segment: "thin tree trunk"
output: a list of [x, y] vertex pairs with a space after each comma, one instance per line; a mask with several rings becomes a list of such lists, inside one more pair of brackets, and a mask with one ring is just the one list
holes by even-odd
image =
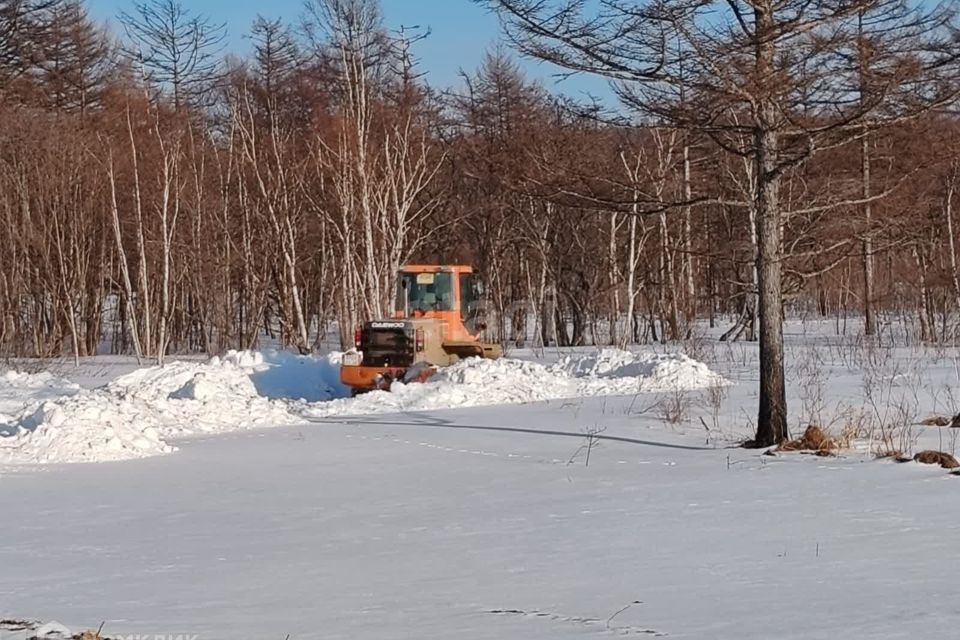
[[921, 249], [914, 247], [913, 253], [919, 272], [919, 292], [920, 296], [918, 304], [918, 313], [921, 329], [921, 341], [926, 342], [930, 341], [932, 337], [932, 332], [931, 319], [928, 311], [929, 307], [929, 292], [927, 282], [927, 263], [925, 255]]
[[611, 214], [609, 222], [608, 253], [608, 276], [611, 293], [611, 307], [609, 317], [608, 342], [612, 345], [618, 344], [618, 330], [617, 326], [620, 314], [620, 281], [618, 265], [617, 233], [621, 224], [618, 214]]
[[957, 165], [954, 165], [948, 178], [944, 209], [945, 213], [948, 239], [951, 281], [953, 289], [955, 309], [960, 313], [960, 276], [958, 276], [958, 268], [955, 237], [953, 225], [952, 206], [952, 202], [955, 190]]
[[[862, 244], [863, 275], [864, 289], [863, 299], [864, 315], [864, 333], [868, 336], [874, 336], [877, 332], [874, 303], [874, 276], [873, 253], [871, 230], [872, 219], [871, 190], [871, 170], [869, 148], [869, 136], [864, 135], [861, 140], [860, 154], [861, 166], [861, 194], [864, 201], [863, 213], [866, 230]], [[858, 35], [857, 39], [858, 61], [858, 76], [861, 106], [865, 101], [866, 97], [868, 73], [867, 49], [863, 33], [864, 10], [858, 12]]]
[[141, 364], [143, 354], [139, 336], [138, 325], [135, 311], [132, 307], [134, 298], [134, 293], [126, 253], [123, 246], [116, 189], [116, 179], [112, 155], [108, 161], [108, 177], [110, 185], [112, 223], [124, 291], [125, 301], [123, 305], [127, 321], [129, 325], [131, 338], [134, 346], [137, 363]]
[[138, 306], [142, 313], [143, 323], [142, 346], [145, 355], [150, 356], [153, 341], [151, 316], [152, 312], [151, 298], [149, 288], [148, 271], [142, 205], [142, 192], [140, 178], [138, 152], [130, 111], [128, 107], [127, 112], [127, 123], [131, 152], [134, 182], [134, 191], [137, 247], [139, 264], [139, 295]]
[[861, 142], [861, 168], [862, 196], [865, 201], [863, 213], [867, 228], [862, 244], [863, 262], [864, 300], [864, 334], [871, 337], [876, 334], [876, 324], [874, 302], [875, 293], [874, 278], [873, 246], [870, 227], [872, 219], [872, 205], [868, 200], [871, 196], [871, 172], [868, 137], [864, 137]]
[[[692, 245], [692, 231], [691, 224], [692, 208], [689, 204], [684, 207], [682, 244], [683, 248], [683, 271], [685, 278], [686, 300], [686, 307], [688, 315], [688, 322], [692, 322], [697, 312], [695, 283], [693, 266]], [[683, 178], [684, 200], [688, 203], [692, 201], [690, 146], [685, 143], [683, 149]]]

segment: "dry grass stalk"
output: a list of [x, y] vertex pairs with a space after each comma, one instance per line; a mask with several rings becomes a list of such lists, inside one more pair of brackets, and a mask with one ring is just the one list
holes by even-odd
[[[889, 450], [880, 450], [875, 453], [875, 459], [894, 459], [898, 461], [903, 461], [904, 456], [900, 451], [891, 449]], [[911, 458], [906, 458], [907, 461], [912, 460]]]

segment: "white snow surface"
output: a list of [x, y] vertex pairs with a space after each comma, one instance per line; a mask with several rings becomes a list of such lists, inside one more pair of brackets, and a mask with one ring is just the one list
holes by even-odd
[[[123, 460], [171, 453], [177, 449], [170, 441], [181, 437], [295, 423], [314, 418], [533, 402], [554, 399], [653, 392], [677, 389], [698, 389], [726, 382], [703, 364], [680, 354], [637, 353], [605, 348], [597, 353], [566, 356], [553, 366], [513, 359], [489, 360], [469, 359], [441, 370], [426, 384], [396, 384], [391, 392], [373, 392], [353, 399], [339, 381], [340, 352], [321, 357], [296, 356], [285, 352], [232, 352], [204, 363], [181, 361], [134, 370], [97, 389], [87, 390], [47, 374], [6, 373], [0, 392], [0, 408], [9, 408], [0, 425], [0, 463], [102, 462]], [[8, 412], [19, 396], [22, 405], [14, 416]]]
[[[297, 412], [337, 405], [356, 412], [379, 395], [323, 404], [324, 389], [307, 383], [328, 374], [335, 383], [336, 361], [279, 354], [234, 354], [217, 362], [170, 366], [173, 379], [149, 370], [127, 378], [131, 365], [114, 359], [95, 381], [117, 380], [96, 391], [82, 391], [58, 379], [0, 377], [0, 403], [20, 420], [14, 389], [24, 388], [33, 402], [64, 403], [96, 392], [161, 405], [159, 435], [181, 451], [121, 464], [0, 465], [0, 510], [5, 534], [0, 550], [0, 640], [25, 640], [48, 629], [98, 629], [110, 638], [351, 640], [444, 639], [582, 640], [625, 637], [706, 640], [882, 640], [955, 637], [960, 620], [952, 561], [960, 528], [959, 477], [935, 466], [899, 464], [844, 450], [836, 459], [788, 453], [772, 456], [727, 445], [751, 433], [757, 409], [758, 356], [756, 344], [707, 344], [689, 348], [735, 384], [686, 394], [687, 418], [668, 421], [664, 409], [683, 394], [605, 396], [352, 417], [341, 415], [266, 429], [181, 437], [168, 407], [210, 407], [203, 420], [223, 426], [233, 410], [219, 396], [250, 408], [250, 381], [260, 402]], [[960, 348], [864, 346], [855, 339], [842, 343], [823, 330], [804, 336], [795, 324], [786, 336], [787, 400], [794, 434], [813, 420], [838, 432], [848, 420], [905, 415], [904, 451], [934, 448], [958, 454], [960, 430], [917, 425], [929, 414], [952, 415], [959, 409]], [[432, 382], [436, 393], [477, 383], [499, 398], [511, 382], [519, 401], [541, 391], [545, 369], [556, 392], [622, 380], [604, 376], [632, 363], [581, 351], [604, 364], [552, 364], [556, 357], [523, 352], [512, 355], [537, 362], [469, 365], [451, 369]], [[676, 359], [667, 358], [659, 381], [633, 384], [660, 389]], [[84, 368], [66, 376], [88, 387]]]

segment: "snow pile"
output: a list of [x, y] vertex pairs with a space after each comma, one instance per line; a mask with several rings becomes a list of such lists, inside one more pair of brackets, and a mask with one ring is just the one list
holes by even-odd
[[[94, 462], [131, 459], [168, 453], [175, 449], [164, 440], [170, 437], [237, 430], [295, 422], [298, 418], [291, 409], [299, 399], [312, 401], [325, 400], [345, 394], [338, 381], [338, 357], [312, 358], [283, 353], [232, 352], [204, 363], [174, 361], [162, 367], [148, 367], [120, 377], [102, 388], [84, 392], [73, 384], [69, 394], [57, 393], [22, 403], [16, 417], [0, 417], [0, 462]], [[40, 378], [22, 378], [23, 374], [6, 374], [11, 389], [27, 389], [43, 382]], [[67, 388], [63, 383], [51, 381], [52, 389], [62, 391]]]
[[553, 368], [560, 371], [564, 371], [575, 377], [605, 377], [609, 378], [622, 377], [651, 376], [657, 363], [661, 361], [687, 357], [677, 354], [637, 354], [619, 349], [605, 348], [594, 354], [567, 356], [561, 359]]
[[28, 404], [45, 399], [60, 397], [77, 393], [81, 388], [77, 385], [46, 372], [36, 373], [29, 373], [13, 371], [0, 373], [0, 435], [2, 435], [3, 424], [8, 422]]
[[[165, 436], [222, 432], [290, 422], [292, 418], [287, 404], [281, 400], [268, 398], [258, 392], [255, 381], [259, 375], [267, 375], [274, 365], [264, 359], [264, 354], [247, 352], [231, 352], [222, 358], [214, 358], [207, 363], [174, 362], [161, 367], [151, 367], [135, 371], [112, 382], [101, 393], [136, 407], [148, 407], [159, 422], [159, 431]], [[93, 397], [94, 402], [101, 401], [100, 397]], [[325, 386], [322, 393], [327, 394]]]
[[155, 412], [148, 406], [125, 401], [102, 391], [80, 393], [72, 397], [48, 401], [18, 417], [11, 426], [15, 429], [12, 436], [0, 440], [0, 461], [41, 463], [60, 462], [93, 462], [128, 459], [171, 452], [175, 450], [161, 439], [159, 431], [162, 424]]
[[0, 392], [7, 389], [16, 389], [21, 392], [25, 390], [55, 390], [59, 392], [66, 390], [78, 390], [79, 386], [71, 382], [54, 376], [48, 372], [28, 373], [11, 370], [0, 375]]
[[179, 361], [160, 367], [147, 367], [119, 377], [105, 387], [88, 391], [52, 376], [9, 373], [0, 378], [0, 400], [7, 397], [7, 415], [0, 414], [0, 462], [88, 462], [121, 460], [169, 453], [176, 449], [166, 441], [171, 438], [301, 422], [304, 417], [371, 414], [534, 402], [564, 398], [703, 388], [726, 382], [703, 364], [682, 355], [639, 354], [606, 348], [592, 355], [569, 356], [552, 366], [511, 359], [492, 360], [468, 359], [443, 369], [425, 384], [395, 384], [390, 392], [379, 391], [352, 398], [338, 380], [342, 354], [336, 353], [320, 358], [280, 352], [232, 352], [204, 363]]
[[537, 363], [510, 359], [490, 360], [471, 358], [440, 370], [426, 384], [394, 384], [390, 392], [376, 391], [350, 399], [343, 399], [311, 406], [306, 412], [309, 416], [324, 417], [343, 415], [359, 415], [505, 404], [516, 404], [575, 397], [702, 389], [728, 382], [704, 364], [681, 354], [640, 354], [614, 349], [603, 349], [595, 354], [570, 356], [549, 367]]
[[708, 366], [683, 354], [635, 353], [619, 349], [605, 348], [594, 354], [565, 357], [552, 367], [552, 371], [565, 373], [576, 378], [596, 381], [601, 380], [605, 383], [598, 385], [599, 390], [611, 384], [618, 386], [615, 381], [625, 382], [627, 387], [635, 383], [645, 392], [649, 392], [700, 389], [727, 383], [721, 376], [710, 370]]

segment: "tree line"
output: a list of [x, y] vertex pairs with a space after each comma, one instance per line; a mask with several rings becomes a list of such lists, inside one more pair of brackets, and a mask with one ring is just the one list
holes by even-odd
[[507, 43], [522, 55], [610, 81], [612, 99], [593, 104], [573, 101], [524, 75], [507, 50], [494, 49], [453, 88], [434, 87], [415, 56], [424, 33], [386, 25], [377, 0], [306, 0], [297, 20], [257, 20], [250, 28], [251, 52], [241, 57], [227, 50], [225, 29], [177, 0], [145, 0], [118, 15], [114, 32], [94, 22], [80, 0], [0, 0], [0, 353], [19, 356], [90, 355], [105, 349], [160, 361], [169, 353], [255, 347], [266, 337], [305, 352], [317, 349], [334, 326], [346, 346], [356, 325], [391, 310], [397, 268], [409, 261], [472, 263], [483, 274], [491, 337], [518, 345], [630, 344], [688, 338], [701, 322], [723, 323], [725, 340], [760, 339], [762, 356], [759, 445], [785, 438], [782, 324], [786, 312], [857, 318], [867, 336], [897, 326], [915, 341], [953, 341], [960, 313], [953, 200], [960, 176], [956, 99], [960, 72], [953, 3], [938, 5], [887, 0], [725, 0], [575, 1], [485, 0], [501, 18]]

